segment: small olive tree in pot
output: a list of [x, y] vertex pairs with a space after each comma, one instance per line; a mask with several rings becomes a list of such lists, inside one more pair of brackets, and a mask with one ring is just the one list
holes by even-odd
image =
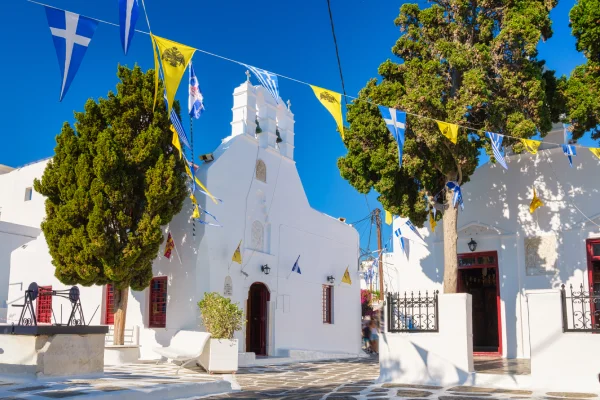
[[199, 360], [201, 365], [210, 373], [231, 373], [237, 371], [238, 367], [238, 340], [233, 338], [235, 332], [241, 330], [243, 325], [243, 310], [239, 307], [238, 303], [232, 303], [230, 299], [222, 296], [216, 292], [205, 293], [203, 300], [197, 303], [201, 312], [201, 316], [205, 329], [211, 334], [211, 338], [207, 343], [205, 348]]

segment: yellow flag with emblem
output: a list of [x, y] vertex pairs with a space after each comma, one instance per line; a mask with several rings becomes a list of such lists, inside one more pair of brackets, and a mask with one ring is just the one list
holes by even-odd
[[433, 212], [430, 211], [429, 215], [430, 225], [432, 232], [435, 232], [435, 229], [437, 225], [437, 223], [434, 215]]
[[335, 92], [315, 86], [311, 85], [310, 86], [318, 99], [322, 104], [331, 114], [335, 120], [339, 131], [341, 135], [342, 139], [344, 139], [344, 130], [342, 113], [341, 100], [341, 94], [336, 92]]
[[[150, 34], [158, 49], [164, 75], [163, 77], [166, 91], [168, 104], [168, 115], [170, 115], [174, 98], [183, 75], [196, 49], [167, 39]], [[158, 92], [158, 69], [156, 69], [155, 86], [155, 103]], [[155, 50], [155, 68], [158, 61]]]
[[538, 208], [544, 205], [544, 204], [537, 196], [535, 188], [533, 190], [533, 198], [530, 204], [530, 206], [529, 210], [531, 214]]
[[600, 148], [589, 148], [589, 149], [596, 157], [600, 158]]
[[345, 271], [341, 281], [344, 283], [350, 284], [351, 285], [352, 283], [351, 278], [349, 272], [349, 267], [347, 267]]
[[170, 127], [170, 129], [172, 132], [172, 143], [174, 147], [178, 150], [180, 155], [180, 160], [183, 156], [183, 154], [181, 144], [179, 138], [179, 137], [172, 124]]
[[389, 211], [385, 210], [385, 222], [387, 225], [391, 225], [393, 221], [393, 216]]
[[194, 195], [195, 194], [190, 194], [190, 198], [193, 204], [194, 209], [193, 212], [192, 217], [193, 219], [197, 219], [200, 218], [200, 213], [197, 201]]
[[240, 241], [232, 257], [232, 262], [236, 262], [240, 264], [241, 266], [242, 262], [241, 247], [241, 242], [243, 241]]
[[446, 122], [436, 120], [436, 122], [442, 134], [449, 139], [452, 143], [456, 144], [457, 143], [458, 133], [459, 126], [455, 124], [451, 124]]
[[537, 154], [538, 149], [542, 142], [540, 141], [528, 139], [520, 139], [520, 140], [527, 151], [532, 154]]

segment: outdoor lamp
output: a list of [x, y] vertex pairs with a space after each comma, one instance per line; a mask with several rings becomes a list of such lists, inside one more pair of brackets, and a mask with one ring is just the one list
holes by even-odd
[[261, 272], [262, 272], [266, 275], [268, 275], [270, 272], [270, 267], [266, 264], [261, 266]]
[[477, 242], [475, 241], [471, 238], [470, 242], [468, 242], [468, 246], [470, 250], [470, 251], [474, 252], [476, 250], [477, 246]]
[[334, 284], [335, 280], [335, 279], [332, 275], [328, 275], [330, 276], [327, 276], [327, 280], [330, 284]]

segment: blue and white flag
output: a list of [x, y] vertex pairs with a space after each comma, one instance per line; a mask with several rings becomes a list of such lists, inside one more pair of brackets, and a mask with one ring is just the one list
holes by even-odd
[[486, 135], [490, 138], [493, 153], [496, 160], [500, 165], [506, 169], [508, 169], [501, 147], [504, 136], [503, 135], [491, 132], [486, 132]]
[[568, 157], [571, 168], [573, 166], [572, 161], [572, 156], [576, 156], [576, 147], [573, 145], [563, 144], [562, 146], [564, 154]]
[[199, 86], [199, 83], [193, 68], [192, 62], [190, 60], [189, 67], [189, 90], [188, 105], [189, 115], [197, 120], [205, 110], [203, 102], [203, 96]]
[[570, 140], [572, 140], [572, 135], [573, 127], [571, 124], [567, 124], [563, 123], [563, 129], [564, 143], [566, 144], [570, 143]]
[[59, 100], [62, 101], [68, 90], [75, 76], [93, 36], [98, 24], [98, 21], [66, 11], [48, 7], [45, 7], [47, 19], [51, 32], [59, 64], [62, 80]]
[[[179, 137], [180, 142], [188, 148], [191, 149], [191, 147], [187, 137], [187, 135], [180, 120], [175, 111], [174, 108], [171, 108], [170, 120], [177, 133]], [[166, 91], [164, 99], [168, 110], [168, 103], [166, 95]]]
[[296, 273], [301, 274], [301, 272], [300, 267], [298, 262], [300, 257], [300, 255], [299, 255], [296, 261], [293, 266], [292, 271], [293, 272], [298, 272]]
[[119, 0], [119, 12], [120, 34], [122, 45], [125, 55], [128, 53], [135, 30], [136, 23], [139, 16], [139, 7], [138, 0]]
[[401, 228], [399, 228], [394, 232], [396, 236], [399, 240], [401, 246], [402, 252], [406, 254], [406, 250], [404, 240], [404, 236], [402, 235]]
[[424, 243], [424, 240], [421, 234], [410, 220], [408, 220], [407, 219], [406, 224], [416, 236], [418, 236]]
[[402, 164], [403, 150], [405, 139], [406, 117], [406, 113], [395, 109], [396, 108], [390, 108], [379, 106], [379, 109], [384, 120], [390, 132], [396, 141], [398, 146], [399, 162], [400, 168]]
[[464, 211], [464, 206], [462, 194], [460, 186], [459, 186], [456, 182], [452, 181], [446, 183], [446, 185], [449, 190], [453, 190], [453, 207], [457, 208], [456, 207], [458, 203], [463, 211]]
[[274, 98], [276, 103], [279, 104], [278, 79], [276, 75], [268, 71], [245, 64], [242, 64], [250, 70], [258, 78], [261, 83], [269, 92]]

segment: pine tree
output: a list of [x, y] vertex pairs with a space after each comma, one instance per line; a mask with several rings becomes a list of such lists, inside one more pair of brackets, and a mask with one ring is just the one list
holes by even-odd
[[[556, 0], [477, 1], [437, 0], [428, 8], [422, 9], [416, 4], [403, 4], [395, 21], [402, 34], [391, 51], [401, 62], [388, 60], [380, 65], [378, 72], [382, 80], [371, 79], [361, 91], [358, 100], [349, 105], [347, 116], [350, 126], [344, 137], [348, 153], [337, 161], [341, 173], [360, 193], [368, 193], [373, 187], [379, 194], [379, 200], [388, 211], [409, 218], [416, 226], [423, 226], [434, 203], [441, 203], [447, 208], [443, 214], [444, 246], [444, 291], [449, 294], [457, 290], [457, 210], [452, 205], [452, 192], [444, 189], [447, 182], [456, 181], [461, 185], [467, 182], [477, 166], [479, 152], [482, 147], [491, 155], [489, 142], [481, 131], [460, 129], [456, 146], [444, 137], [433, 120], [408, 115], [402, 166], [399, 170], [397, 145], [388, 131], [377, 107], [368, 101], [430, 118], [522, 138], [532, 137], [538, 129], [544, 136], [551, 128], [552, 120], [558, 120], [558, 113], [551, 104], [557, 90], [553, 71], [544, 71], [544, 62], [537, 59], [537, 45], [540, 39], [548, 39], [552, 33], [549, 12], [556, 4]], [[523, 149], [515, 142], [515, 151]]]
[[578, 139], [587, 131], [592, 130], [592, 139], [600, 139], [600, 91], [600, 0], [579, 0], [570, 13], [572, 33], [576, 38], [576, 48], [584, 54], [587, 59], [586, 63], [575, 68], [567, 81], [563, 81], [561, 87], [565, 96], [568, 118], [573, 124], [573, 138]]
[[154, 71], [143, 72], [137, 65], [133, 70], [119, 65], [117, 93], [109, 92], [106, 99], [88, 100], [83, 112], [76, 112], [74, 128], [66, 121], [56, 140], [55, 156], [48, 164], [41, 179], [34, 182], [34, 189], [46, 197], [46, 217], [41, 226], [46, 239], [55, 269], [55, 276], [63, 283], [69, 285], [80, 284], [85, 286], [112, 284], [115, 289], [114, 344], [123, 344], [128, 294], [129, 288], [139, 291], [149, 286], [152, 275], [152, 265], [163, 239], [161, 227], [170, 222], [173, 216], [181, 210], [186, 194], [184, 165], [171, 145], [170, 121], [160, 98], [154, 110]]

